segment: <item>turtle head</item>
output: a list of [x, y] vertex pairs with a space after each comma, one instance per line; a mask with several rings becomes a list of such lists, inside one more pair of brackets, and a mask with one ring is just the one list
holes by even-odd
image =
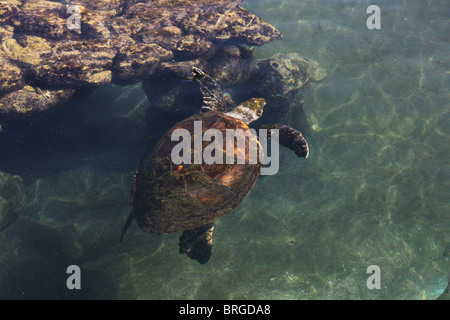
[[262, 116], [264, 107], [267, 101], [263, 98], [253, 98], [242, 103], [226, 114], [234, 117], [239, 119], [248, 124], [258, 119]]

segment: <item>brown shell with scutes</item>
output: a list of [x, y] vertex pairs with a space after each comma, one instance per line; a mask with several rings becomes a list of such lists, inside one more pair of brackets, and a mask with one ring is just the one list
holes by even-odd
[[[255, 144], [249, 143], [249, 139], [254, 139], [258, 148], [261, 147], [257, 139], [250, 133], [247, 125], [243, 122], [220, 112], [211, 111], [192, 116], [180, 122], [172, 128], [144, 158], [138, 166], [134, 177], [131, 200], [132, 214], [141, 228], [154, 233], [170, 233], [193, 229], [216, 220], [228, 213], [245, 198], [254, 185], [260, 173], [261, 167], [260, 158], [254, 165], [249, 160], [249, 147]], [[187, 129], [192, 137], [191, 153], [193, 154], [194, 128], [194, 121], [202, 121], [203, 132], [211, 128], [218, 129], [223, 135], [224, 144], [222, 151], [225, 158], [226, 152], [226, 129], [234, 129], [237, 135], [244, 135], [246, 140], [245, 150], [239, 150], [236, 143], [234, 147], [234, 154], [235, 160], [239, 152], [245, 152], [245, 164], [226, 164], [204, 164], [187, 164], [177, 165], [172, 162], [171, 152], [180, 141], [171, 141], [172, 132], [176, 129]], [[203, 150], [211, 141], [203, 141]]]

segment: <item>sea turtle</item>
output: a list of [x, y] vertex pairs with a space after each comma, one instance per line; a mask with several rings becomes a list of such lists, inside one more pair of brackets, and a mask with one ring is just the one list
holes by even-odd
[[[253, 98], [231, 109], [229, 105], [232, 100], [223, 93], [217, 83], [206, 72], [194, 67], [192, 71], [192, 78], [199, 82], [203, 98], [203, 112], [192, 116], [178, 123], [163, 136], [152, 150], [146, 154], [137, 167], [132, 184], [131, 201], [131, 213], [123, 228], [121, 240], [134, 218], [143, 230], [159, 234], [178, 232], [183, 232], [179, 239], [179, 253], [185, 253], [191, 258], [203, 264], [208, 261], [212, 253], [212, 234], [215, 221], [229, 212], [242, 201], [253, 187], [260, 173], [262, 164], [260, 156], [254, 164], [247, 160], [244, 164], [213, 163], [208, 165], [204, 160], [198, 164], [175, 164], [171, 157], [172, 150], [179, 142], [171, 140], [172, 134], [176, 129], [184, 129], [194, 137], [194, 121], [200, 121], [203, 129], [202, 134], [208, 129], [219, 129], [225, 141], [226, 137], [225, 129], [234, 129], [236, 133], [247, 134], [247, 142], [254, 139], [259, 149], [261, 145], [249, 130], [248, 124], [261, 117], [266, 101], [262, 98]], [[300, 157], [307, 158], [309, 153], [308, 144], [300, 132], [288, 126], [277, 124], [263, 125], [263, 129], [279, 129], [280, 144], [291, 149]], [[244, 150], [238, 150], [239, 146], [233, 148], [235, 158], [239, 151], [245, 152], [246, 160], [249, 154], [250, 143], [246, 143]], [[194, 142], [188, 144], [189, 152], [194, 156]], [[201, 146], [203, 151], [212, 141], [203, 141]], [[225, 146], [219, 150], [226, 156]]]

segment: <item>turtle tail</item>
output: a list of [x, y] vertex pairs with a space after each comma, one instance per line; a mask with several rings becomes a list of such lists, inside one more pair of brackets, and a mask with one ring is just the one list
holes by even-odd
[[130, 214], [127, 220], [122, 229], [122, 233], [120, 238], [120, 242], [122, 242], [122, 240], [126, 232], [131, 225], [133, 221], [134, 218], [132, 214]]

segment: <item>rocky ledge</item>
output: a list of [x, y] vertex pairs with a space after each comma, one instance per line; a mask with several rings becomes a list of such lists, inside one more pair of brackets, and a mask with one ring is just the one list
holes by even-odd
[[[40, 0], [0, 0], [0, 113], [24, 113], [47, 109], [70, 98], [78, 92], [84, 92], [113, 83], [124, 85], [139, 82], [166, 68], [173, 70], [174, 66], [198, 59], [206, 59], [214, 55], [217, 47], [233, 44], [259, 46], [281, 37], [280, 32], [257, 16], [241, 7], [243, 0], [80, 0], [64, 3]], [[76, 5], [75, 10], [68, 10], [70, 5]], [[78, 17], [80, 29], [75, 26]]]

